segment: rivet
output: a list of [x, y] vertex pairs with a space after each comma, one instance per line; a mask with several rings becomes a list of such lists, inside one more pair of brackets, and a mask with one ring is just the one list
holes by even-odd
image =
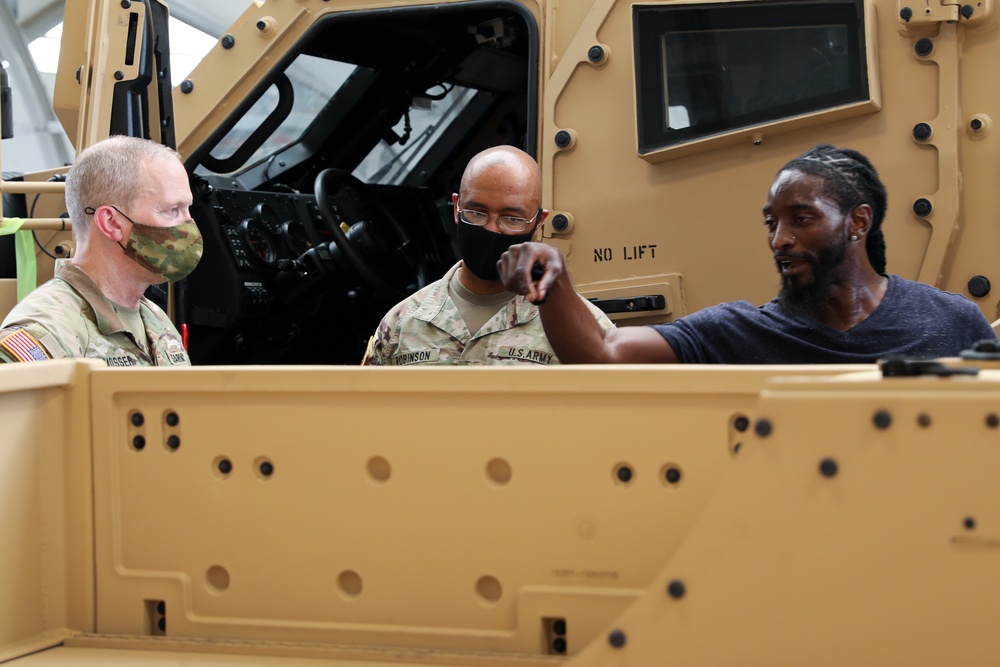
[[665, 472], [665, 477], [667, 481], [672, 484], [675, 484], [679, 482], [682, 476], [680, 470], [674, 467], [669, 467]]
[[266, 476], [270, 476], [274, 470], [273, 466], [270, 462], [266, 462], [261, 463], [259, 469], [262, 475]]
[[235, 40], [234, 36], [230, 34], [226, 34], [221, 38], [220, 42], [223, 48], [228, 50], [232, 48], [235, 44]]
[[609, 632], [608, 640], [611, 646], [615, 648], [620, 648], [625, 645], [626, 641], [625, 633], [620, 630], [616, 629]]
[[820, 462], [819, 469], [822, 475], [826, 477], [834, 477], [838, 472], [838, 464], [833, 458], [825, 458]]
[[675, 599], [680, 599], [685, 595], [686, 589], [685, 584], [679, 580], [672, 580], [667, 587], [667, 592], [669, 596]]
[[754, 428], [758, 436], [763, 437], [768, 437], [772, 433], [773, 427], [769, 419], [760, 419], [755, 424]]
[[565, 638], [561, 637], [556, 637], [552, 642], [552, 648], [553, 652], [560, 654], [565, 653], [567, 648], [567, 643]]
[[899, 14], [900, 18], [907, 23], [912, 17], [912, 10], [908, 7], [904, 7], [900, 9]]
[[930, 426], [932, 420], [929, 414], [925, 413], [920, 413], [917, 417], [917, 421], [918, 425], [925, 428]]
[[885, 410], [877, 410], [873, 416], [873, 422], [876, 427], [883, 430], [888, 428], [891, 424], [892, 420], [891, 414]]
[[174, 412], [168, 412], [165, 418], [167, 425], [172, 426], [176, 426], [179, 422], [179, 416]]
[[120, 5], [123, 9], [129, 9], [131, 5], [131, 1], [129, 0], [121, 0]]
[[620, 481], [625, 482], [630, 481], [633, 475], [632, 470], [627, 466], [621, 466], [617, 471], [617, 476]]
[[567, 130], [561, 130], [556, 133], [554, 140], [557, 147], [562, 148], [566, 148], [571, 144], [572, 140], [572, 136]]
[[920, 217], [926, 217], [932, 212], [933, 208], [932, 202], [925, 198], [919, 198], [912, 204], [912, 209], [915, 214]]
[[115, 71], [113, 76], [115, 80], [120, 81], [124, 79], [124, 73], [121, 71]]
[[922, 57], [928, 57], [933, 51], [934, 44], [932, 40], [927, 38], [921, 38], [914, 44], [914, 50], [917, 56]]
[[976, 520], [972, 517], [966, 517], [963, 522], [964, 527], [969, 530], [973, 530], [976, 525]]
[[588, 51], [588, 58], [590, 62], [596, 64], [601, 63], [605, 59], [606, 51], [601, 45], [593, 45]]
[[932, 128], [928, 123], [920, 122], [913, 127], [912, 134], [915, 140], [919, 142], [923, 142], [929, 139], [932, 135]]
[[969, 19], [973, 16], [974, 12], [974, 8], [971, 4], [966, 4], [961, 7], [960, 12], [964, 18]]
[[995, 413], [991, 413], [986, 416], [985, 423], [990, 428], [997, 428], [998, 425], [1000, 425], [1000, 417]]
[[991, 282], [987, 277], [980, 275], [976, 275], [969, 279], [967, 285], [969, 293], [973, 296], [979, 298], [987, 296], [991, 289]]
[[232, 469], [232, 464], [230, 460], [226, 459], [219, 460], [218, 467], [219, 471], [224, 474], [229, 474]]
[[749, 419], [744, 416], [738, 416], [734, 421], [734, 427], [737, 431], [741, 432], [745, 432], [749, 427]]
[[142, 450], [145, 446], [145, 439], [142, 435], [138, 435], [133, 438], [132, 443], [134, 448], [138, 450]]
[[564, 214], [560, 213], [555, 215], [552, 220], [552, 227], [555, 232], [562, 232], [566, 230], [569, 226], [569, 221], [568, 217]]
[[192, 92], [194, 86], [193, 82], [189, 79], [184, 79], [180, 85], [180, 89], [183, 94], [188, 94]]
[[180, 447], [180, 439], [177, 435], [172, 435], [168, 437], [166, 444], [170, 449], [175, 450]]

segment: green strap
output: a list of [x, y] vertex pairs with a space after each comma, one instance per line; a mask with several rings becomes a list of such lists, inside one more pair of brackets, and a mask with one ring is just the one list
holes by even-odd
[[17, 274], [17, 299], [21, 300], [37, 286], [37, 269], [33, 243], [32, 232], [19, 230], [26, 220], [21, 218], [1, 218], [0, 223], [0, 236], [8, 234], [14, 234], [15, 253]]

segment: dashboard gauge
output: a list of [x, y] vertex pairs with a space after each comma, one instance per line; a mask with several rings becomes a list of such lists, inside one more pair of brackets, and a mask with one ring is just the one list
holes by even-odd
[[257, 218], [250, 218], [241, 223], [241, 234], [248, 249], [250, 257], [266, 265], [271, 265], [277, 260], [277, 253], [274, 238], [263, 222]]
[[254, 217], [264, 225], [269, 232], [276, 235], [281, 233], [281, 224], [278, 213], [271, 205], [265, 202], [262, 202], [257, 204], [254, 210]]
[[286, 243], [291, 251], [296, 257], [300, 256], [313, 247], [313, 243], [304, 224], [297, 221], [288, 221], [283, 224], [282, 232]]

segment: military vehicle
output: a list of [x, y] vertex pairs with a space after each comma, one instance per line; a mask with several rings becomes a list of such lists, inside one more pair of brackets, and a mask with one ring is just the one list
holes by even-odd
[[[0, 367], [0, 532], [0, 659], [17, 665], [148, 664], [692, 665], [743, 664], [995, 664], [1000, 652], [990, 624], [1000, 614], [999, 377], [990, 350], [957, 359], [868, 366], [465, 368], [360, 368], [365, 344], [386, 309], [455, 262], [451, 200], [468, 157], [491, 145], [514, 143], [536, 156], [544, 174], [545, 241], [564, 250], [576, 287], [624, 326], [666, 321], [725, 300], [770, 300], [777, 283], [759, 210], [779, 166], [818, 142], [852, 147], [870, 156], [890, 191], [886, 232], [890, 272], [967, 295], [992, 320], [998, 312], [991, 286], [1000, 242], [1000, 151], [992, 120], [1000, 105], [991, 72], [1000, 55], [995, 4], [871, 0], [686, 2], [601, 0], [256, 0], [182, 84], [171, 89], [165, 5], [157, 0], [68, 1], [54, 108], [78, 150], [110, 134], [135, 134], [176, 146], [186, 160], [206, 249], [202, 264], [181, 286], [154, 294], [189, 333], [190, 369], [113, 369], [87, 359]], [[74, 249], [61, 196], [63, 165], [3, 182], [5, 216], [30, 218], [21, 275], [11, 247], [1, 248], [0, 311]]]

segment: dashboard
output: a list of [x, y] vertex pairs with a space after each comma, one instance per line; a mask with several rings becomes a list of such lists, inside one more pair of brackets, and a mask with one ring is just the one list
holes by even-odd
[[[348, 188], [326, 194], [325, 216], [313, 193], [245, 190], [217, 177], [197, 178], [191, 187], [196, 199], [191, 211], [206, 241], [203, 259], [177, 292], [179, 319], [189, 330], [189, 353], [194, 364], [299, 363], [359, 363], [367, 341], [388, 309], [402, 298], [381, 293], [367, 276], [375, 275], [405, 295], [443, 274], [455, 259], [444, 211], [424, 188], [393, 186], [359, 186], [374, 193], [367, 195], [392, 212], [380, 212]], [[418, 277], [401, 246], [415, 247], [426, 271]], [[392, 215], [394, 224], [386, 224], [384, 217]]]

